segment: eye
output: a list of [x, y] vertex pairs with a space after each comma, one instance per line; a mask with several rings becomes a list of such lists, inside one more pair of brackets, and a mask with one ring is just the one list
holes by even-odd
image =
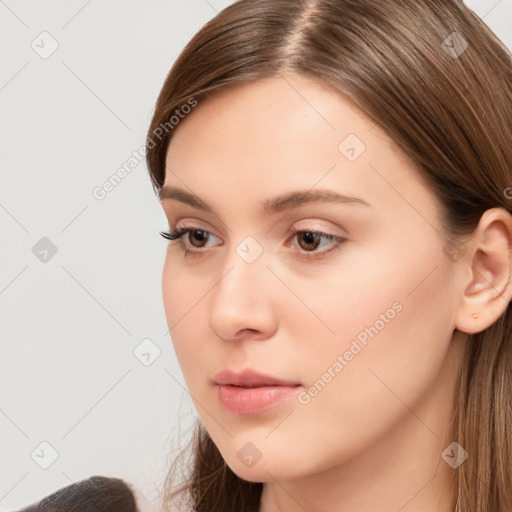
[[[309, 258], [318, 258], [323, 257], [328, 253], [342, 248], [343, 244], [347, 240], [342, 237], [331, 235], [323, 232], [312, 230], [295, 230], [293, 233], [293, 237], [298, 240], [299, 245], [307, 254], [303, 253], [302, 257]], [[328, 243], [323, 245], [323, 247], [331, 245], [333, 248], [326, 250], [316, 251], [322, 244], [322, 239], [335, 243]]]
[[167, 232], [160, 232], [161, 236], [169, 240], [179, 240], [178, 245], [185, 255], [190, 254], [199, 253], [203, 251], [189, 250], [189, 249], [182, 237], [188, 233], [187, 240], [191, 246], [200, 249], [206, 246], [203, 242], [207, 241], [209, 236], [214, 236], [209, 232], [198, 228], [192, 227], [190, 228], [179, 228], [181, 229], [172, 228]]

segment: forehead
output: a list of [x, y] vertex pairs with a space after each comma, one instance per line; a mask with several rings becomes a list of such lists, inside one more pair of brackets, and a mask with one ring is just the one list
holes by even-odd
[[233, 145], [241, 143], [244, 150], [250, 150], [261, 155], [262, 150], [271, 150], [274, 155], [287, 144], [295, 145], [302, 140], [306, 149], [323, 138], [327, 144], [341, 138], [344, 132], [357, 133], [363, 138], [365, 133], [373, 128], [376, 124], [351, 101], [349, 97], [328, 85], [310, 78], [294, 74], [288, 74], [241, 84], [235, 84], [216, 92], [210, 97], [200, 100], [197, 107], [175, 128], [168, 153], [173, 153], [183, 138], [188, 138], [191, 132], [201, 137], [201, 142], [222, 145], [229, 143]]
[[327, 85], [299, 75], [284, 75], [231, 86], [198, 103], [197, 107], [176, 127], [167, 152], [166, 185], [185, 186], [198, 195], [209, 197], [214, 191], [217, 197], [221, 191], [247, 197], [258, 196], [262, 199], [274, 196], [292, 188], [305, 189], [330, 187], [342, 193], [384, 201], [391, 199], [398, 200], [400, 189], [412, 198], [419, 199], [418, 193], [429, 194], [414, 164], [393, 140], [367, 115], [344, 94]]

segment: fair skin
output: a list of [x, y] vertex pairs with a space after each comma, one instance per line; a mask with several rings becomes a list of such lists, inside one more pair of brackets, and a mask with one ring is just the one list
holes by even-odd
[[[163, 273], [163, 298], [172, 340], [189, 390], [204, 425], [231, 469], [243, 479], [264, 483], [260, 512], [375, 512], [453, 512], [455, 501], [456, 472], [440, 455], [454, 439], [449, 426], [459, 359], [469, 333], [483, 331], [503, 313], [510, 298], [510, 216], [502, 209], [488, 210], [466, 246], [467, 251], [455, 262], [442, 251], [448, 237], [439, 225], [437, 200], [409, 158], [376, 124], [336, 90], [305, 77], [289, 74], [226, 89], [201, 102], [176, 130], [168, 150], [165, 186], [178, 187], [199, 197], [213, 209], [213, 214], [172, 198], [161, 201], [170, 226], [206, 230], [206, 239], [188, 232], [181, 239], [190, 252], [185, 258], [177, 242], [169, 242]], [[281, 401], [261, 414], [236, 414], [222, 407], [211, 379], [225, 367], [238, 372], [247, 368], [299, 383], [304, 404], [296, 398]], [[296, 191], [316, 191], [322, 189], [356, 197], [368, 203], [314, 202], [275, 213], [265, 213], [260, 208], [263, 201]], [[353, 162], [337, 146], [352, 133], [367, 147]], [[263, 251], [249, 264], [235, 249], [249, 235]], [[317, 249], [305, 235], [292, 235], [293, 231], [318, 231], [346, 239], [343, 243], [323, 237]], [[249, 441], [262, 455], [250, 468], [236, 454]], [[351, 343], [371, 325], [379, 331], [350, 359]], [[318, 393], [305, 394], [322, 377], [327, 384]], [[343, 370], [332, 370], [339, 355], [343, 357]]]

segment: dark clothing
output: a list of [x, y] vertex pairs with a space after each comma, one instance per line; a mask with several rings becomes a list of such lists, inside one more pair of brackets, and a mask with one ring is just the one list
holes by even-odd
[[121, 479], [98, 476], [93, 476], [87, 479], [77, 482], [59, 490], [36, 503], [19, 511], [20, 512], [139, 512], [136, 503], [134, 494], [128, 485]]

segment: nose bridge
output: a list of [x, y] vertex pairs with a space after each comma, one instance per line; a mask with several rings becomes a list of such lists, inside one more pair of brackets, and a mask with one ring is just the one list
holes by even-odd
[[226, 256], [220, 278], [214, 289], [210, 309], [210, 326], [219, 335], [226, 339], [232, 337], [242, 329], [250, 329], [264, 331], [268, 329], [272, 321], [271, 314], [272, 309], [269, 291], [271, 274], [266, 267], [266, 256], [261, 245], [252, 237], [246, 237], [230, 250]]
[[237, 300], [245, 302], [247, 298], [255, 297], [259, 286], [265, 279], [269, 269], [266, 269], [266, 260], [262, 246], [253, 236], [247, 236], [230, 250], [226, 258], [221, 279], [217, 286], [218, 290], [218, 294], [227, 296], [233, 300]]

